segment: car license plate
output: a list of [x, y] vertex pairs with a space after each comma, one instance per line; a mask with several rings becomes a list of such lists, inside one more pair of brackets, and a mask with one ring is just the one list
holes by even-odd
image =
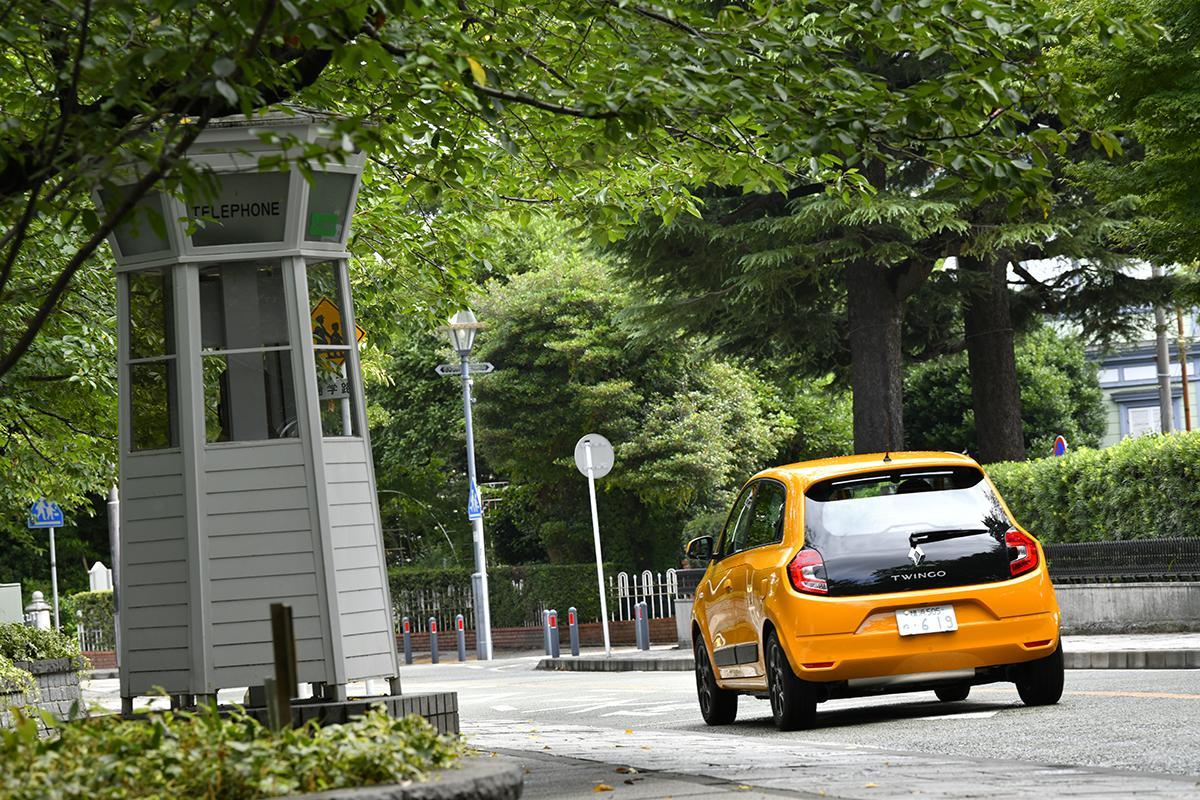
[[905, 636], [930, 633], [954, 631], [958, 628], [956, 616], [952, 605], [943, 605], [899, 610], [895, 612], [899, 634]]

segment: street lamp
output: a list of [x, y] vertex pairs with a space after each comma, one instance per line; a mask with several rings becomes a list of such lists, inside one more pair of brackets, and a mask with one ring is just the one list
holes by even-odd
[[472, 522], [475, 572], [472, 576], [473, 595], [476, 612], [476, 627], [477, 659], [487, 661], [492, 659], [492, 645], [489, 598], [487, 578], [481, 505], [476, 480], [472, 417], [471, 382], [470, 376], [471, 366], [469, 359], [476, 333], [481, 326], [471, 310], [462, 310], [451, 317], [445, 329], [448, 340], [460, 358], [459, 372], [462, 386], [467, 452], [467, 466], [469, 483], [468, 516]]

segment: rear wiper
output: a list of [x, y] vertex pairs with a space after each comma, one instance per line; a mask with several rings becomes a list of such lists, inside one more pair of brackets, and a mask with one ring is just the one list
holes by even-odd
[[987, 528], [976, 528], [974, 529], [954, 529], [914, 533], [909, 536], [910, 546], [915, 546], [919, 544], [946, 540], [973, 535], [982, 534], [986, 534], [990, 532]]

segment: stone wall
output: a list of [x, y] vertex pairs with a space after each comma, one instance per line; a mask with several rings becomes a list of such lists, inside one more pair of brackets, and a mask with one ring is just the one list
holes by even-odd
[[38, 690], [36, 694], [21, 692], [0, 692], [0, 726], [10, 727], [12, 723], [11, 709], [23, 706], [34, 705], [61, 718], [69, 716], [73, 705], [82, 701], [78, 670], [79, 666], [73, 659], [65, 658], [30, 662], [15, 662], [16, 666], [29, 672], [34, 676]]
[[1055, 593], [1063, 615], [1062, 630], [1069, 634], [1108, 634], [1200, 631], [1200, 582], [1145, 582], [1110, 584], [1055, 584]]

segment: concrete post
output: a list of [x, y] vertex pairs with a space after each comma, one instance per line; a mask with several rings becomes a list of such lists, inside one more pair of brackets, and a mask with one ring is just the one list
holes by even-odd
[[635, 609], [635, 635], [636, 645], [639, 650], [650, 650], [649, 635], [648, 610], [646, 601], [641, 601], [636, 604]]
[[455, 620], [457, 640], [458, 661], [462, 662], [466, 661], [465, 630], [464, 618], [462, 614], [457, 614]]
[[429, 635], [431, 658], [431, 663], [435, 664], [439, 663], [438, 644], [437, 621], [435, 617], [429, 617]]
[[548, 622], [547, 629], [550, 648], [550, 656], [557, 659], [560, 655], [560, 635], [559, 637], [557, 610], [551, 609], [548, 613]]
[[571, 652], [572, 656], [579, 656], [579, 650], [580, 646], [579, 639], [579, 633], [577, 611], [575, 607], [570, 607], [568, 611], [568, 615], [569, 635]]
[[404, 663], [410, 666], [413, 662], [411, 631], [411, 622], [409, 617], [406, 616], [402, 618], [402, 630], [404, 657]]

